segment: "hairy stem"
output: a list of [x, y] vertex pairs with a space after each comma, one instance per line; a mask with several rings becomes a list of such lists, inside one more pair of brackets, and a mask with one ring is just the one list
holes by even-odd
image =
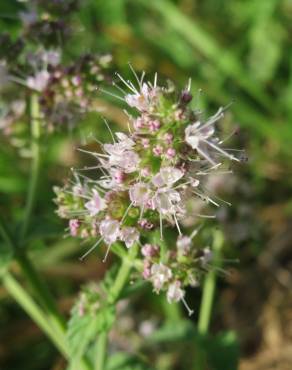
[[[129, 250], [128, 255], [125, 255], [122, 259], [122, 263], [116, 277], [113, 285], [109, 292], [108, 299], [108, 304], [113, 304], [117, 302], [129, 278], [130, 273], [133, 266], [138, 250], [136, 245]], [[104, 332], [99, 335], [97, 346], [97, 359], [95, 365], [95, 370], [104, 370], [105, 366], [107, 349], [107, 345], [108, 339], [107, 340], [108, 332]]]
[[26, 234], [28, 229], [33, 208], [37, 189], [37, 184], [39, 175], [40, 161], [40, 147], [39, 143], [40, 135], [40, 128], [41, 122], [38, 98], [37, 94], [33, 93], [31, 96], [30, 101], [31, 128], [31, 152], [32, 158], [30, 175], [30, 179], [27, 196], [25, 208], [23, 221], [20, 233], [20, 241], [24, 238]]
[[106, 359], [107, 345], [108, 338], [107, 337], [107, 332], [104, 332], [99, 335], [99, 336], [97, 344], [97, 360], [95, 366], [95, 370], [103, 370], [104, 368], [105, 363]]

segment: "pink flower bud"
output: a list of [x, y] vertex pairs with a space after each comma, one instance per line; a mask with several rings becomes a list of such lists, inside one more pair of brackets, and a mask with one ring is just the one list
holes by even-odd
[[175, 157], [176, 153], [175, 149], [171, 148], [168, 148], [166, 152], [166, 157], [169, 159], [173, 159]]
[[146, 244], [142, 247], [141, 252], [144, 257], [154, 257], [157, 253], [158, 251], [158, 247], [154, 245], [148, 244]]
[[167, 144], [170, 145], [172, 143], [173, 139], [173, 135], [170, 133], [166, 133], [163, 137]]
[[80, 225], [80, 221], [77, 219], [72, 219], [69, 221], [69, 225], [70, 231], [71, 236], [77, 236], [78, 229]]
[[163, 147], [160, 145], [156, 145], [153, 149], [153, 154], [156, 156], [160, 156], [163, 152]]
[[148, 138], [143, 138], [141, 141], [143, 147], [145, 148], [149, 148], [150, 145], [149, 140]]

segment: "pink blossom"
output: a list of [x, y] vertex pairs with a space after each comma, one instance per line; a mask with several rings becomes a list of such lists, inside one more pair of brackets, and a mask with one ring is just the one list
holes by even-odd
[[133, 246], [139, 239], [139, 233], [137, 229], [133, 227], [125, 227], [121, 229], [120, 234], [120, 239], [125, 242], [127, 248], [129, 248]]
[[176, 153], [175, 149], [171, 148], [168, 148], [166, 152], [166, 157], [169, 159], [173, 159], [175, 157]]
[[110, 245], [114, 243], [118, 238], [120, 234], [120, 224], [118, 221], [109, 219], [104, 219], [106, 220], [101, 221], [99, 229], [101, 235], [106, 243]]
[[162, 289], [165, 284], [166, 283], [170, 280], [172, 276], [172, 272], [168, 267], [161, 263], [156, 263], [152, 265], [151, 270], [151, 279], [153, 283], [154, 289], [158, 292]]
[[163, 147], [160, 145], [156, 145], [153, 149], [153, 154], [156, 156], [160, 156], [163, 152]]
[[184, 298], [185, 292], [182, 288], [181, 290], [181, 282], [179, 281], [175, 281], [169, 285], [167, 292], [167, 299], [169, 303], [176, 302], [178, 302]]
[[80, 221], [77, 219], [72, 219], [70, 220], [69, 221], [69, 225], [71, 237], [72, 235], [73, 237], [77, 236], [79, 225], [80, 227]]
[[130, 187], [129, 192], [130, 200], [136, 205], [140, 205], [138, 206], [144, 207], [150, 199], [150, 192], [149, 187], [146, 183], [142, 182], [137, 182], [137, 183]]
[[190, 250], [192, 242], [191, 238], [187, 236], [181, 235], [180, 235], [177, 240], [176, 247], [177, 245], [178, 252], [182, 254], [182, 255], [186, 255]]
[[145, 83], [143, 83], [140, 89], [140, 91], [136, 90], [133, 94], [128, 94], [125, 96], [125, 100], [129, 106], [137, 109], [140, 111], [147, 111], [152, 102], [153, 98], [155, 98], [156, 94], [156, 89], [149, 86]]
[[157, 254], [158, 250], [159, 250], [157, 246], [149, 244], [146, 244], [142, 247], [141, 252], [144, 257], [153, 257]]
[[165, 186], [169, 187], [182, 178], [184, 174], [183, 173], [180, 169], [173, 167], [164, 167], [160, 169], [159, 173], [154, 176], [152, 180], [152, 182], [155, 186], [160, 187]]
[[102, 210], [106, 208], [106, 204], [104, 199], [100, 197], [100, 196], [96, 189], [93, 189], [92, 192], [93, 192], [93, 196], [91, 200], [86, 203], [85, 204], [85, 208], [89, 210], [89, 212], [90, 216], [94, 216], [96, 215]]
[[32, 89], [40, 92], [44, 90], [46, 88], [49, 81], [50, 75], [46, 70], [41, 70], [43, 71], [38, 72], [33, 76], [28, 77], [26, 82], [28, 87]]

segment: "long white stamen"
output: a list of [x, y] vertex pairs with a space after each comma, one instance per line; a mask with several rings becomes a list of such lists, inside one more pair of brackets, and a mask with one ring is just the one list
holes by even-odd
[[181, 299], [188, 312], [188, 315], [191, 316], [194, 312], [195, 311], [191, 309], [185, 300], [183, 296], [182, 299]]
[[239, 159], [238, 159], [232, 155], [231, 155], [224, 150], [222, 149], [218, 146], [207, 140], [203, 140], [204, 142], [213, 148], [218, 151], [222, 154], [229, 158], [229, 159], [234, 160], [239, 162]]
[[160, 229], [160, 239], [163, 240], [164, 240], [163, 235], [163, 227], [162, 214], [163, 213], [159, 212]]
[[111, 130], [109, 125], [105, 118], [103, 118], [103, 120], [108, 130], [109, 131], [113, 141], [115, 144], [115, 140], [112, 130]]
[[203, 227], [201, 224], [201, 226], [194, 230], [193, 231], [190, 236], [190, 239], [193, 239], [198, 233], [202, 228]]
[[177, 229], [178, 229], [179, 235], [182, 235], [178, 221], [176, 215], [174, 211], [173, 215]]
[[157, 73], [155, 73], [154, 78], [154, 88], [158, 87], [157, 86]]
[[129, 89], [135, 94], [137, 94], [137, 90], [127, 83], [125, 79], [124, 81], [124, 78], [118, 73], [116, 73], [116, 75]]
[[121, 225], [123, 223], [129, 211], [132, 207], [134, 203], [135, 202], [131, 202], [127, 209], [126, 210], [121, 221]]
[[112, 85], [117, 88], [117, 89], [123, 93], [123, 95], [127, 95], [127, 92], [123, 89], [117, 84], [114, 82], [113, 81]]
[[100, 243], [103, 239], [103, 237], [99, 239], [86, 253], [79, 258], [81, 261], [96, 248]]
[[131, 64], [132, 63], [128, 63], [129, 66], [138, 84], [141, 89], [140, 81], [136, 72]]
[[145, 71], [142, 71], [142, 73], [139, 85], [142, 86], [145, 75]]
[[190, 92], [191, 89], [191, 85], [192, 81], [190, 77], [188, 81], [187, 91]]
[[198, 146], [196, 149], [198, 153], [202, 155], [205, 159], [209, 161], [211, 164], [216, 165], [216, 162], [206, 153], [201, 149]]
[[212, 219], [216, 218], [216, 215], [209, 215], [199, 214], [195, 214], [193, 215], [198, 217]]
[[124, 98], [121, 97], [115, 94], [101, 88], [100, 87], [100, 91], [106, 94], [115, 98], [124, 102]]
[[107, 248], [106, 253], [102, 261], [104, 263], [105, 263], [108, 256], [110, 250], [111, 244], [109, 244]]

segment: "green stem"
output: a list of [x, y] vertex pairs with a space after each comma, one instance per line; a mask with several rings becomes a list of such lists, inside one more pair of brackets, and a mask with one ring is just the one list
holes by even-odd
[[[112, 304], [116, 303], [120, 296], [129, 278], [131, 270], [134, 265], [134, 261], [136, 257], [138, 249], [136, 245], [130, 249], [129, 254], [122, 258], [122, 263], [116, 277], [113, 285], [109, 293], [107, 301], [108, 301], [108, 304]], [[97, 360], [95, 364], [95, 370], [104, 370], [105, 366], [107, 349], [107, 345], [108, 339], [107, 340], [108, 332], [104, 332], [99, 335], [97, 346]]]
[[106, 357], [107, 347], [107, 343], [108, 339], [107, 336], [107, 332], [104, 332], [99, 335], [97, 345], [97, 355], [98, 353], [97, 360], [95, 366], [95, 370], [103, 370], [104, 368]]
[[[69, 350], [66, 342], [65, 331], [57, 331], [51, 324], [48, 320], [46, 314], [42, 310], [26, 291], [13, 276], [13, 275], [9, 273], [5, 273], [2, 278], [3, 284], [7, 291], [24, 310], [30, 317], [41, 329], [48, 337], [64, 357], [69, 361]], [[80, 369], [85, 370], [91, 370], [91, 367], [86, 359], [82, 359], [80, 363]]]
[[67, 358], [67, 350], [65, 341], [63, 336], [57, 331], [52, 327], [46, 316], [41, 309], [34, 301], [26, 291], [10, 273], [5, 273], [2, 279], [4, 286], [8, 292], [26, 312], [33, 320], [51, 340], [61, 353]]
[[216, 267], [219, 267], [220, 263], [220, 255], [224, 240], [222, 232], [218, 230], [215, 230], [213, 238], [213, 245], [212, 249], [213, 253], [213, 261], [212, 266], [210, 270], [207, 274], [204, 281], [203, 290], [198, 322], [198, 328], [199, 340], [196, 347], [196, 356], [194, 366], [194, 370], [203, 370], [207, 368], [207, 364], [206, 353], [204, 349], [204, 345], [202, 341], [208, 333], [210, 323], [215, 291], [216, 283]]
[[20, 241], [25, 237], [29, 224], [34, 204], [39, 174], [40, 164], [40, 145], [39, 145], [41, 120], [39, 107], [38, 96], [37, 94], [33, 93], [30, 99], [31, 128], [31, 152], [32, 158], [30, 179], [25, 209], [24, 213], [24, 217], [20, 233]]
[[200, 309], [198, 324], [198, 330], [200, 334], [205, 335], [208, 333], [209, 326], [211, 317], [212, 307], [214, 298], [216, 283], [216, 268], [219, 264], [220, 252], [224, 242], [223, 235], [221, 231], [218, 230], [214, 233], [213, 246], [212, 250], [214, 255], [213, 260], [213, 265], [206, 277], [204, 282], [202, 299]]
[[122, 263], [109, 294], [108, 301], [111, 304], [115, 303], [119, 297], [125, 285], [128, 280], [129, 275], [134, 263], [135, 258], [137, 254], [137, 246], [133, 246], [129, 251], [128, 255], [123, 258]]

